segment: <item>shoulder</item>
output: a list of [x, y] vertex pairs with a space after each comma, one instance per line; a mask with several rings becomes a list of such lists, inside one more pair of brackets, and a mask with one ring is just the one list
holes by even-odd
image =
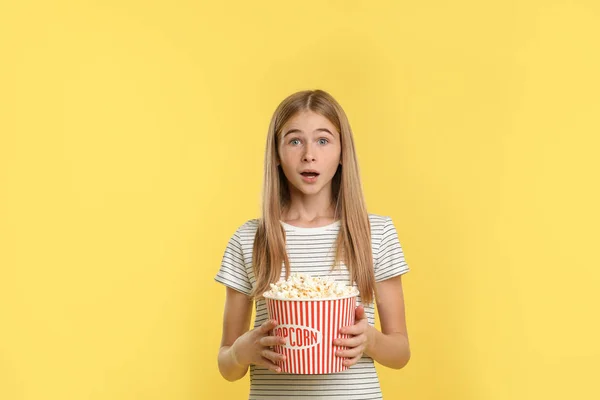
[[383, 228], [387, 225], [391, 223], [391, 217], [377, 214], [368, 213], [368, 215], [372, 232], [373, 231], [378, 231], [383, 230]]
[[239, 239], [237, 240], [243, 241], [254, 237], [258, 228], [259, 223], [259, 219], [250, 219], [238, 226], [233, 234], [233, 237]]
[[257, 218], [253, 219], [248, 219], [245, 223], [238, 227], [237, 231], [240, 232], [247, 232], [251, 231], [256, 232], [256, 229], [257, 231], [260, 220]]
[[390, 216], [374, 214], [368, 213], [369, 217], [372, 239], [380, 242], [385, 240], [391, 236], [394, 236], [396, 233], [396, 227], [394, 222]]

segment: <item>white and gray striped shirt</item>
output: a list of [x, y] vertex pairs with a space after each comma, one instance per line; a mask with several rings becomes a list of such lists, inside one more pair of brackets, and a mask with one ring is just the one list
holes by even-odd
[[[357, 364], [340, 373], [317, 375], [299, 375], [273, 372], [261, 366], [251, 365], [250, 370], [251, 386], [249, 400], [270, 399], [327, 399], [352, 400], [381, 399], [382, 395], [373, 360], [364, 354]], [[340, 282], [350, 285], [348, 270], [342, 261], [341, 268], [330, 270], [334, 260], [335, 242], [339, 231], [340, 220], [326, 226], [311, 228], [297, 227], [281, 222], [286, 232], [286, 247], [292, 271], [317, 276], [329, 276]], [[216, 275], [215, 280], [242, 293], [249, 295], [256, 282], [252, 266], [252, 251], [258, 220], [253, 218], [238, 228], [231, 238], [226, 248], [220, 269]], [[396, 229], [390, 217], [369, 214], [371, 233], [375, 280], [380, 281], [403, 274], [409, 271], [397, 234]], [[268, 318], [264, 299], [255, 303], [256, 311], [254, 327], [260, 326]], [[369, 324], [374, 325], [375, 319], [374, 304], [364, 305]], [[285, 272], [283, 267], [281, 277], [285, 279]], [[360, 295], [356, 304], [361, 304]]]

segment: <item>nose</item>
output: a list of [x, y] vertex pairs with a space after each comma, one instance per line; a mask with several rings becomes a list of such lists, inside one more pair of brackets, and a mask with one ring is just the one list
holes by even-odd
[[303, 156], [303, 161], [306, 162], [310, 162], [315, 161], [314, 153], [313, 151], [312, 144], [311, 146], [310, 144], [306, 146], [305, 149]]

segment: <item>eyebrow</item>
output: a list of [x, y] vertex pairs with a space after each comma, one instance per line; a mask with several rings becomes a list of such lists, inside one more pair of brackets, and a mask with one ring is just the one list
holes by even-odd
[[[303, 131], [299, 129], [291, 129], [285, 133], [283, 137], [287, 136], [288, 134], [295, 133], [302, 133]], [[316, 132], [324, 132], [328, 133], [332, 136], [335, 137], [331, 131], [325, 128], [319, 128], [314, 131]]]

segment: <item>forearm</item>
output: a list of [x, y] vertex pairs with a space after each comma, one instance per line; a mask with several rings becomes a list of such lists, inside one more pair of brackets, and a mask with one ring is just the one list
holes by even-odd
[[240, 379], [245, 376], [248, 369], [248, 365], [244, 365], [239, 363], [236, 359], [235, 354], [232, 350], [232, 346], [222, 346], [219, 351], [218, 358], [218, 362], [219, 370], [221, 374], [226, 380], [231, 381], [235, 381]]
[[379, 363], [387, 367], [397, 369], [403, 368], [408, 362], [410, 358], [410, 351], [408, 339], [404, 334], [396, 333], [384, 334], [372, 326], [368, 327], [369, 344], [364, 353]]

